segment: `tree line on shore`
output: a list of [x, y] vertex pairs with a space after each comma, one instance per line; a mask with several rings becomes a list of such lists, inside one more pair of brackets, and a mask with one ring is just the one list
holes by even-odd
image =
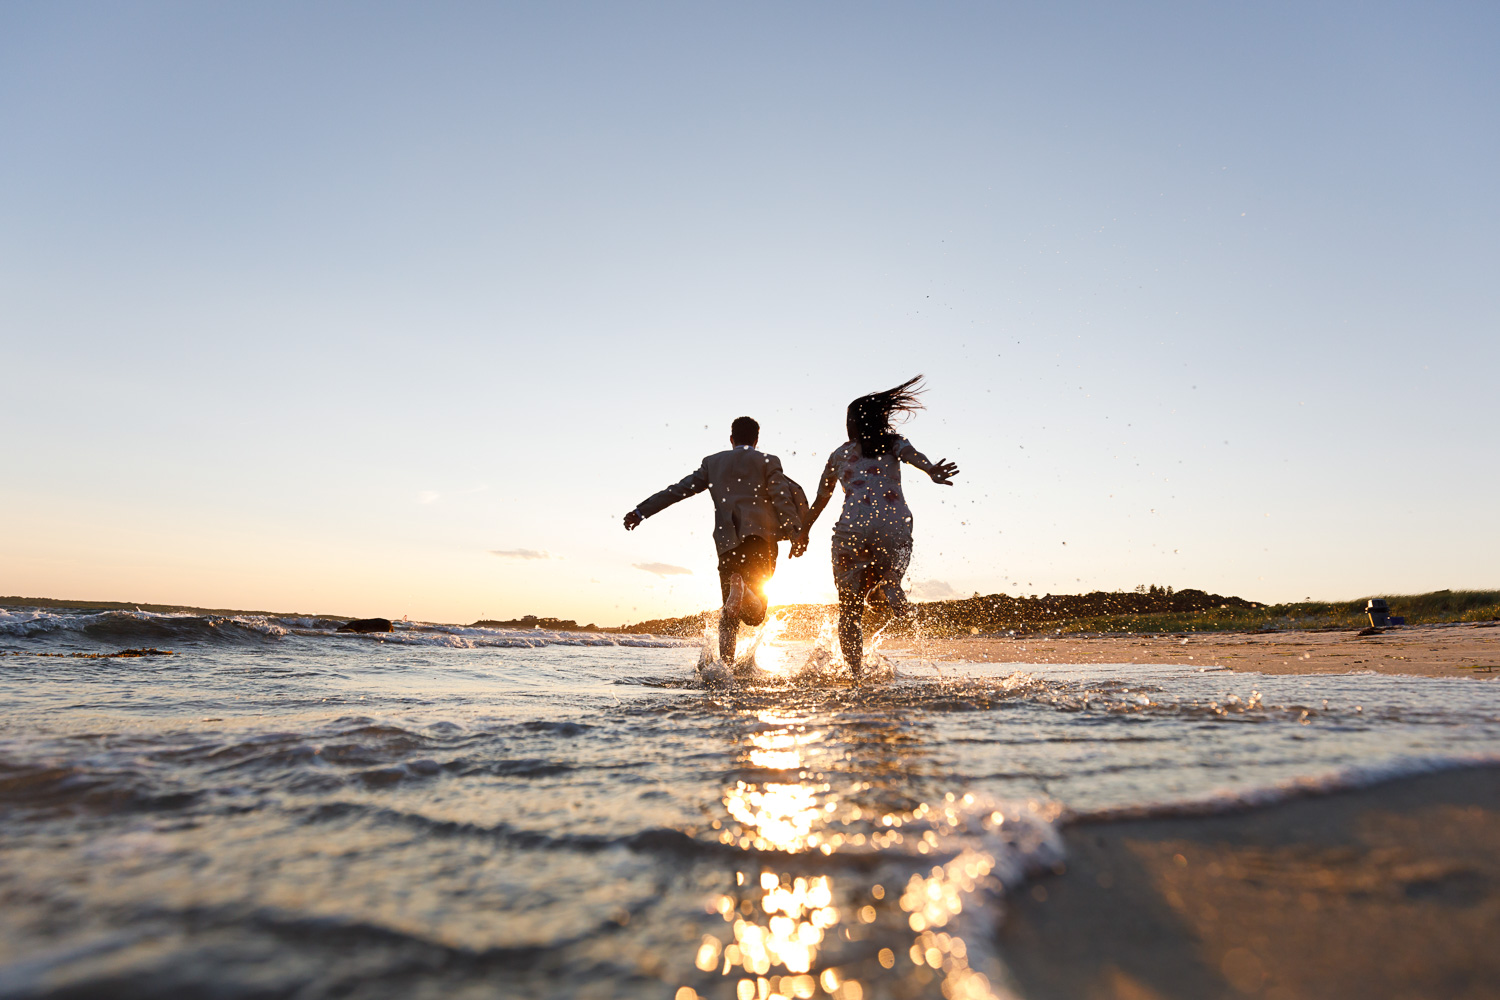
[[[932, 637], [1023, 634], [1042, 632], [1083, 633], [1219, 631], [1285, 629], [1344, 629], [1364, 626], [1366, 597], [1348, 601], [1308, 601], [1273, 605], [1196, 590], [1153, 585], [1137, 587], [1133, 592], [1095, 592], [1077, 595], [1010, 596], [1004, 593], [919, 603], [914, 621], [893, 621], [889, 610], [877, 600], [866, 611], [866, 635], [884, 627], [888, 636], [911, 636], [914, 631]], [[1500, 591], [1444, 590], [1414, 595], [1383, 595], [1392, 613], [1404, 615], [1408, 624], [1500, 621]], [[786, 637], [810, 640], [837, 612], [836, 604], [798, 604], [773, 607], [786, 623]], [[701, 634], [718, 612], [706, 611], [700, 614], [641, 622], [608, 631], [638, 634], [688, 636]]]

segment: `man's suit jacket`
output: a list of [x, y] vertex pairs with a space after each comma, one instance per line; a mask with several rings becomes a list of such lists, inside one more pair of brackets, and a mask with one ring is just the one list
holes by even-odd
[[637, 509], [645, 517], [649, 517], [675, 503], [706, 490], [710, 492], [715, 508], [714, 541], [720, 555], [736, 547], [748, 537], [759, 536], [772, 542], [793, 537], [800, 531], [806, 500], [799, 487], [784, 474], [779, 458], [746, 446], [739, 446], [705, 457], [697, 470], [677, 483], [655, 494], [638, 505]]

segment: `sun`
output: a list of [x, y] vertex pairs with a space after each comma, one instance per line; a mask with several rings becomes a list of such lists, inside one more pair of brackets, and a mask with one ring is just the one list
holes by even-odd
[[827, 604], [836, 602], [836, 595], [833, 591], [830, 570], [825, 560], [814, 560], [810, 555], [797, 559], [786, 558], [778, 560], [777, 571], [765, 589], [770, 605], [775, 606], [789, 604]]

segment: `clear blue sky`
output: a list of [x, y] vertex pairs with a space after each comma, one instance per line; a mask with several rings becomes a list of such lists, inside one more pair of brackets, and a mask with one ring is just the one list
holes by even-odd
[[[0, 316], [7, 456], [0, 489], [0, 592], [454, 619], [538, 614], [609, 623], [695, 611], [717, 602], [707, 498], [694, 498], [626, 535], [620, 515], [721, 446], [733, 416], [760, 418], [764, 444], [811, 490], [853, 396], [926, 372], [929, 409], [905, 428], [918, 448], [964, 467], [954, 489], [912, 483], [919, 593], [1068, 592], [1161, 583], [1273, 600], [1500, 584], [1496, 446], [1500, 8], [1492, 4], [1360, 4], [275, 4], [9, 3], [0, 8]], [[831, 593], [825, 523], [808, 558], [784, 567], [773, 598], [808, 599]]]

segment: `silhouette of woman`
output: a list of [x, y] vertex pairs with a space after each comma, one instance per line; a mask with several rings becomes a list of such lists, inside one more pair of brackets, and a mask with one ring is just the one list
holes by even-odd
[[843, 488], [845, 496], [841, 514], [833, 529], [832, 564], [840, 604], [839, 637], [842, 654], [857, 679], [861, 673], [864, 609], [866, 600], [878, 590], [893, 611], [907, 616], [913, 610], [899, 584], [909, 564], [913, 543], [913, 519], [902, 492], [899, 467], [903, 461], [928, 474], [934, 483], [947, 486], [959, 471], [955, 463], [942, 460], [934, 464], [892, 429], [893, 415], [910, 414], [923, 407], [917, 396], [923, 391], [920, 375], [890, 389], [859, 397], [848, 405], [846, 421], [848, 441], [833, 452], [825, 466], [814, 503], [800, 535], [794, 540], [790, 555], [797, 557], [806, 551], [811, 527], [831, 499], [836, 484]]

